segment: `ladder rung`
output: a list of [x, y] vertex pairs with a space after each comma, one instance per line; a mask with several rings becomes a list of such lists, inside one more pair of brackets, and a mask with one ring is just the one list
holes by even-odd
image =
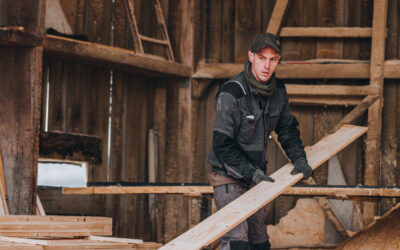
[[169, 44], [168, 40], [163, 40], [152, 38], [146, 36], [140, 35], [141, 40], [143, 40], [147, 42], [163, 45], [168, 46]]
[[281, 28], [280, 37], [325, 37], [323, 38], [335, 37], [342, 38], [340, 37], [367, 38], [372, 36], [372, 28], [356, 27], [285, 27]]

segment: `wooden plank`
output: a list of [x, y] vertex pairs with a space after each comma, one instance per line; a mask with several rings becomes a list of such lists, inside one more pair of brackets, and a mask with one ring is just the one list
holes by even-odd
[[114, 237], [109, 237], [93, 236], [93, 235], [88, 237], [88, 240], [98, 241], [109, 242], [113, 242], [128, 243], [139, 244], [143, 243], [143, 240], [139, 239], [120, 238]]
[[298, 84], [285, 84], [288, 95], [306, 95], [304, 96], [312, 95], [326, 95], [333, 96], [331, 95], [346, 96], [358, 96], [373, 95], [377, 95], [379, 90], [377, 87], [369, 86], [358, 86], [336, 85], [320, 85]]
[[38, 215], [42, 215], [42, 216], [46, 215], [45, 211], [40, 200], [39, 195], [37, 195], [36, 200], [37, 207], [36, 214]]
[[[222, 5], [224, 1], [220, 0], [214, 0], [210, 1], [207, 1], [207, 9], [208, 13], [207, 24], [206, 48], [206, 60], [212, 63], [216, 63], [220, 61], [220, 53], [222, 53], [223, 49], [221, 49], [221, 35], [223, 31], [222, 26], [222, 9], [223, 11]], [[232, 39], [231, 41], [231, 46], [233, 46]], [[232, 33], [233, 31], [235, 29], [232, 29]]]
[[372, 28], [350, 27], [292, 27], [286, 27], [281, 29], [279, 36], [282, 37], [309, 37], [332, 38], [340, 38], [344, 37], [349, 38], [367, 38], [372, 36]]
[[113, 47], [94, 43], [81, 41], [50, 35], [46, 35], [43, 44], [46, 54], [61, 56], [93, 64], [129, 72], [150, 72], [155, 74], [164, 76], [168, 75], [186, 77], [190, 76], [191, 72], [191, 68], [182, 64], [171, 62], [155, 56], [143, 55], [139, 55], [130, 50]]
[[280, 28], [289, 0], [279, 0], [281, 1], [276, 1], [270, 20], [267, 27], [266, 32], [274, 34], [277, 35]]
[[0, 194], [0, 204], [1, 202], [0, 209], [0, 214], [3, 215], [8, 215], [9, 213], [8, 205], [7, 200], [7, 192], [5, 179], [4, 172], [3, 163], [1, 153], [0, 154]]
[[[394, 80], [385, 80], [383, 91], [384, 100], [382, 114], [382, 140], [381, 177], [382, 177], [380, 185], [385, 186], [394, 186], [398, 185], [398, 167], [392, 167], [395, 166], [399, 166], [399, 163], [397, 155], [398, 149], [398, 124], [398, 107], [398, 89], [399, 91], [398, 81]], [[399, 54], [399, 35], [395, 35], [399, 33], [399, 24], [398, 20], [399, 10], [399, 3], [395, 1], [388, 1], [388, 23], [387, 25], [388, 29], [387, 46], [385, 59], [396, 59]], [[378, 206], [380, 209], [379, 214], [384, 214], [396, 204], [396, 200], [392, 199], [383, 199]]]
[[375, 95], [373, 96], [368, 96], [363, 99], [353, 110], [344, 117], [342, 119], [333, 129], [333, 131], [335, 131], [340, 128], [343, 124], [347, 124], [351, 123], [360, 116], [369, 108], [371, 104], [375, 102], [378, 97], [379, 96]]
[[104, 217], [85, 217], [63, 216], [34, 216], [14, 215], [0, 216], [0, 235], [4, 236], [21, 237], [35, 237], [58, 236], [68, 237], [72, 236], [107, 235], [112, 235], [112, 219]]
[[42, 53], [42, 48], [22, 48], [0, 47], [0, 57], [5, 60], [0, 61], [0, 72], [2, 76], [0, 83], [3, 89], [0, 94], [0, 98], [3, 104], [0, 108], [0, 112], [1, 116], [0, 121], [2, 125], [0, 129], [0, 152], [2, 153], [5, 176], [7, 180], [8, 199], [8, 203], [11, 213], [30, 214], [35, 212], [36, 180], [39, 145], [40, 109], [41, 109]]
[[0, 45], [15, 46], [39, 46], [42, 42], [42, 37], [36, 34], [24, 31], [24, 27], [18, 26], [16, 27], [1, 27], [0, 30]]
[[54, 132], [41, 132], [40, 135], [39, 153], [40, 157], [56, 159], [64, 159], [78, 161], [82, 161], [89, 162], [94, 164], [98, 164], [102, 162], [102, 147], [103, 149], [102, 139], [98, 137], [85, 135], [81, 134], [74, 134]]
[[256, 10], [256, 1], [236, 0], [235, 15], [234, 38], [234, 62], [238, 63], [242, 63], [248, 60], [248, 56], [247, 52], [251, 46], [251, 42], [253, 38], [258, 32], [256, 29], [256, 21], [254, 17]]
[[[131, 187], [110, 186], [106, 187], [69, 188], [63, 186], [62, 195], [81, 194], [186, 194], [194, 194], [198, 195], [207, 194], [211, 194], [214, 192], [212, 186], [137, 186]], [[297, 186], [289, 188], [282, 193], [284, 195], [295, 195], [318, 196], [329, 196], [346, 199], [346, 196], [362, 196], [385, 197], [400, 197], [400, 187], [387, 187], [381, 188], [377, 187], [357, 186], [341, 186], [343, 187], [335, 186], [330, 187], [328, 186], [317, 187], [311, 186]]]
[[[366, 140], [365, 162], [364, 177], [364, 185], [378, 185], [378, 166], [380, 166], [381, 150], [382, 116], [383, 93], [384, 71], [385, 47], [385, 38], [387, 19], [387, 10], [388, 0], [383, 0], [379, 1], [375, 0], [374, 5], [372, 32], [371, 57], [370, 74], [370, 85], [379, 87], [380, 91], [379, 98], [370, 107], [368, 113], [368, 125], [369, 131]], [[376, 203], [365, 203], [364, 206], [363, 215], [366, 222], [371, 222], [376, 212]]]
[[[224, 234], [275, 198], [287, 188], [302, 178], [302, 174], [294, 175], [289, 175], [293, 165], [289, 163], [271, 175], [275, 179], [275, 183], [265, 182], [261, 182], [250, 190], [190, 230], [170, 242], [160, 249], [200, 249], [201, 247], [211, 243]], [[366, 127], [361, 127], [345, 125], [337, 132], [326, 137], [313, 146], [306, 149], [308, 161], [311, 167], [315, 169], [320, 165], [367, 131]]]
[[[369, 65], [364, 63], [354, 64], [314, 64], [310, 62], [300, 63], [296, 64], [287, 62], [283, 62], [278, 65], [276, 72], [278, 78], [285, 79], [365, 79], [369, 77]], [[195, 78], [230, 79], [243, 71], [243, 64], [199, 64], [197, 71], [191, 76]], [[400, 78], [400, 72], [395, 74]]]
[[0, 241], [3, 241], [17, 243], [31, 244], [36, 245], [48, 245], [48, 241], [44, 240], [33, 239], [21, 238], [14, 237], [0, 236]]

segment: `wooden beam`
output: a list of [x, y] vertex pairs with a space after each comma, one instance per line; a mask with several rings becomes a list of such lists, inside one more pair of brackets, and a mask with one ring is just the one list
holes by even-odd
[[[385, 40], [387, 18], [387, 12], [388, 0], [374, 0], [372, 32], [371, 54], [370, 77], [370, 85], [375, 86], [379, 88], [379, 98], [369, 107], [368, 116], [368, 127], [369, 129], [366, 140], [365, 160], [364, 179], [364, 185], [378, 185], [378, 166], [380, 166], [381, 148], [382, 118], [383, 93], [384, 71], [385, 47], [386, 38]], [[363, 216], [366, 222], [372, 222], [376, 212], [376, 203], [365, 203], [363, 211], [364, 212]]]
[[[8, 27], [3, 30], [3, 41], [21, 44], [25, 46], [0, 46], [0, 84], [2, 88], [0, 92], [1, 105], [0, 110], [1, 117], [0, 122], [0, 151], [3, 157], [4, 170], [8, 191], [8, 203], [11, 214], [35, 214], [36, 183], [38, 154], [38, 146], [41, 116], [41, 108], [42, 68], [43, 48], [35, 46], [40, 44], [40, 40], [44, 33], [45, 23], [45, 1], [41, 0], [33, 1], [14, 0], [1, 3], [0, 13], [1, 19], [1, 26]], [[25, 31], [15, 30], [6, 30], [10, 27], [17, 27], [22, 25]]]
[[130, 50], [88, 42], [80, 41], [51, 35], [47, 35], [43, 41], [44, 50], [47, 55], [54, 55], [82, 61], [92, 64], [98, 65], [102, 67], [108, 67], [128, 72], [132, 72], [148, 74], [151, 73], [151, 76], [169, 76], [190, 77], [191, 73], [191, 67], [178, 63], [168, 61], [161, 57], [146, 55], [140, 55]]
[[348, 97], [326, 96], [289, 96], [289, 103], [295, 105], [310, 105], [337, 106], [354, 106], [358, 105], [361, 101], [361, 98], [355, 97]]
[[28, 46], [32, 47], [36, 46], [40, 46], [42, 42], [42, 37], [36, 34], [31, 33], [24, 30], [24, 27], [18, 26], [14, 27], [1, 27], [0, 30], [0, 45], [15, 46]]
[[[303, 174], [293, 175], [289, 174], [293, 167], [292, 163], [288, 163], [270, 176], [275, 179], [274, 183], [263, 181], [232, 202], [185, 233], [170, 242], [160, 249], [199, 249], [204, 246], [211, 243], [233, 228], [281, 194], [286, 188], [291, 186], [302, 178]], [[306, 149], [307, 157], [310, 166], [315, 169], [327, 160], [359, 137], [368, 130], [364, 127], [345, 125], [337, 132], [324, 138], [313, 146]]]
[[104, 217], [92, 217], [70, 216], [36, 216], [16, 215], [0, 216], [0, 235], [4, 236], [19, 237], [38, 237], [57, 236], [64, 237], [79, 236], [102, 235], [109, 236], [107, 235], [112, 235], [112, 219]]
[[373, 96], [368, 96], [363, 99], [360, 104], [359, 104], [349, 113], [344, 117], [342, 119], [338, 124], [334, 127], [332, 132], [333, 132], [339, 129], [342, 125], [351, 123], [360, 116], [369, 108], [371, 104], [375, 102], [379, 96], [377, 95], [371, 95]]
[[[336, 63], [332, 64], [324, 63], [315, 63], [304, 61], [306, 62], [281, 62], [278, 66], [276, 73], [278, 78], [285, 79], [316, 79], [314, 78], [323, 79], [365, 79], [369, 77], [369, 64], [365, 63]], [[191, 77], [196, 78], [225, 79], [230, 79], [243, 71], [243, 64], [227, 64], [213, 63], [207, 64], [203, 63], [199, 63], [198, 69]], [[398, 73], [399, 77], [400, 79], [400, 73]]]
[[304, 95], [302, 96], [318, 95], [333, 96], [331, 95], [340, 96], [358, 96], [373, 95], [377, 95], [379, 90], [377, 87], [369, 86], [359, 86], [337, 85], [320, 85], [298, 84], [285, 84], [287, 91], [288, 95]]
[[372, 28], [356, 27], [283, 27], [279, 35], [281, 37], [310, 37], [333, 38], [339, 38], [343, 37], [352, 38], [367, 38], [372, 36]]
[[193, 193], [197, 194], [206, 193], [213, 193], [213, 188], [210, 186], [100, 186], [96, 187], [75, 188], [71, 188], [63, 187], [62, 190], [62, 194], [122, 194], [188, 194]]
[[102, 161], [102, 139], [98, 137], [79, 134], [71, 134], [55, 132], [41, 132], [40, 134], [39, 153], [40, 157], [46, 158], [67, 160], [80, 161], [88, 162], [94, 164], [100, 164]]
[[[360, 63], [342, 63], [332, 60], [333, 64], [325, 63], [319, 63], [315, 66], [315, 62], [304, 61], [296, 62], [287, 62], [283, 61], [277, 68], [277, 76], [283, 79], [312, 79], [316, 78], [323, 79], [365, 79], [369, 78], [369, 63], [365, 63], [361, 60]], [[215, 63], [199, 63], [197, 70], [192, 76], [193, 78], [222, 79], [229, 79], [240, 73], [243, 69], [243, 64]], [[384, 77], [390, 79], [400, 79], [400, 60], [389, 60], [384, 62]]]
[[271, 33], [277, 35], [283, 19], [289, 0], [279, 0], [281, 1], [276, 1], [270, 20], [267, 27], [266, 32]]
[[[137, 186], [125, 187], [117, 186], [97, 187], [75, 188], [62, 187], [62, 195], [91, 194], [186, 194], [194, 194], [198, 195], [207, 194], [211, 194], [214, 192], [212, 186], [180, 186]], [[287, 189], [281, 194], [286, 195], [322, 196], [329, 196], [341, 199], [347, 199], [348, 196], [360, 196], [383, 197], [400, 197], [400, 187], [380, 187], [358, 186], [325, 186], [321, 187], [313, 186], [295, 186]]]

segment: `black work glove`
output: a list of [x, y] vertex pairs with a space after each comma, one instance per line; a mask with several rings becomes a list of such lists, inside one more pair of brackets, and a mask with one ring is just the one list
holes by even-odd
[[274, 179], [270, 177], [265, 175], [263, 171], [260, 169], [256, 169], [252, 177], [252, 181], [256, 184], [260, 183], [262, 181], [275, 182], [275, 180]]
[[308, 179], [311, 175], [312, 173], [312, 169], [305, 158], [299, 158], [301, 159], [297, 159], [294, 164], [294, 168], [291, 172], [292, 175], [295, 175], [299, 173], [303, 173], [303, 180], [304, 180]]

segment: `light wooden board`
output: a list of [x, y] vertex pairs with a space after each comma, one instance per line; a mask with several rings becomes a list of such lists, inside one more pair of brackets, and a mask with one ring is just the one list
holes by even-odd
[[[213, 186], [170, 186], [168, 187], [164, 186], [130, 187], [110, 186], [108, 187], [71, 188], [63, 188], [63, 194], [181, 194], [197, 196], [204, 194], [213, 194]], [[395, 187], [387, 188], [361, 187], [316, 187], [311, 186], [309, 187], [291, 187], [285, 190], [282, 194], [285, 195], [296, 195], [319, 196], [331, 196], [346, 199], [347, 196], [362, 196], [385, 197], [400, 197], [400, 188]]]
[[8, 215], [9, 213], [9, 211], [7, 201], [6, 183], [5, 181], [4, 170], [2, 161], [1, 152], [0, 154], [0, 194], [0, 215]]
[[361, 38], [366, 38], [371, 37], [372, 33], [372, 28], [350, 27], [328, 27], [324, 28], [320, 27], [300, 27], [302, 28], [296, 27], [286, 27], [282, 28], [279, 36], [282, 37], [321, 37], [325, 38], [329, 37], [338, 38], [342, 37]]
[[[314, 63], [306, 61], [293, 63], [289, 62], [283, 62], [279, 64], [276, 72], [278, 77], [288, 79], [312, 79], [316, 78], [323, 79], [368, 79], [370, 67], [369, 65], [360, 61], [360, 63], [344, 63], [336, 62], [332, 64], [327, 63], [315, 65]], [[236, 63], [211, 63], [207, 64], [203, 63], [199, 63], [197, 70], [193, 73], [192, 78], [227, 79], [234, 77], [243, 70], [243, 64]], [[384, 77], [392, 79], [400, 79], [400, 60], [389, 60], [384, 63]]]
[[0, 216], [0, 235], [4, 236], [19, 237], [34, 237], [57, 236], [69, 237], [72, 236], [80, 236], [101, 235], [108, 236], [112, 235], [112, 219], [103, 217], [55, 216], [37, 216], [15, 215], [10, 215], [6, 216]]
[[[294, 175], [290, 175], [293, 165], [290, 162], [274, 173], [271, 177], [275, 179], [275, 183], [266, 182], [262, 182], [257, 185], [241, 196], [199, 224], [170, 242], [160, 249], [198, 249], [211, 243], [233, 228], [281, 194], [287, 188], [291, 186], [302, 178], [302, 174]], [[307, 148], [306, 152], [309, 163], [314, 170], [327, 160], [366, 132], [368, 128], [348, 125], [345, 125], [335, 133], [324, 138], [312, 147]]]
[[[371, 54], [370, 77], [370, 85], [379, 87], [380, 91], [379, 98], [369, 107], [368, 114], [368, 125], [369, 131], [366, 140], [365, 158], [364, 179], [364, 185], [377, 185], [379, 180], [379, 174], [378, 169], [380, 165], [381, 153], [382, 115], [383, 94], [385, 49], [386, 41], [385, 39], [387, 22], [387, 12], [388, 0], [374, 0], [373, 25], [372, 31]], [[376, 204], [372, 203], [365, 203], [363, 211], [365, 220], [367, 223], [371, 223], [376, 212]]]
[[289, 0], [279, 0], [281, 1], [276, 1], [270, 20], [268, 24], [266, 32], [271, 33], [277, 35], [283, 19]]

